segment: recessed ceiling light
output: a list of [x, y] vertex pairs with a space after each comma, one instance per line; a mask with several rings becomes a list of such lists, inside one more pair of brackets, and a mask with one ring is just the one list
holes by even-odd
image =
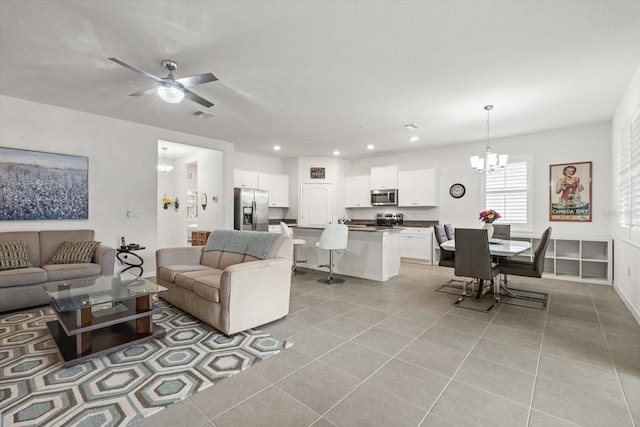
[[409, 130], [416, 130], [420, 127], [418, 125], [414, 123], [409, 123], [411, 124], [406, 124], [404, 127]]
[[277, 151], [281, 150], [281, 146], [279, 145], [274, 145], [273, 148], [273, 150]]
[[335, 150], [334, 152], [333, 150], [333, 155], [336, 156], [340, 155], [340, 151], [339, 150]]
[[369, 144], [365, 147], [369, 150], [372, 150], [376, 147], [372, 144]]
[[419, 140], [420, 139], [416, 136], [413, 136], [408, 139], [412, 142], [415, 142]]

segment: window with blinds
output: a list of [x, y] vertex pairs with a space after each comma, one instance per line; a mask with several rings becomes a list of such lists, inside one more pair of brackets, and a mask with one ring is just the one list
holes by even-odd
[[528, 224], [530, 191], [529, 184], [529, 160], [525, 161], [517, 161], [509, 162], [502, 171], [492, 174], [485, 175], [485, 208], [495, 210], [500, 213], [502, 217], [499, 221], [514, 224]]
[[640, 107], [633, 115], [631, 119], [625, 127], [620, 132], [620, 136], [618, 170], [618, 179], [619, 189], [618, 193], [619, 227], [640, 229]]

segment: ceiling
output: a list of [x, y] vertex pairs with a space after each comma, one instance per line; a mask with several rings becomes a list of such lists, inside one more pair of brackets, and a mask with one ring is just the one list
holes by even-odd
[[[48, 1], [1, 0], [0, 5], [0, 94], [233, 142], [236, 150], [274, 157], [330, 156], [335, 149], [346, 159], [481, 140], [486, 137], [486, 104], [496, 105], [491, 114], [491, 137], [496, 138], [610, 120], [640, 60], [640, 1], [294, 1], [153, 0], [121, 1], [52, 0]], [[216, 104], [208, 109], [186, 99], [178, 104], [166, 104], [154, 94], [135, 98], [126, 95], [152, 87], [154, 82], [106, 59], [112, 56], [163, 78], [167, 75], [160, 62], [169, 58], [179, 63], [175, 78], [210, 72], [220, 80], [190, 89]], [[205, 119], [192, 116], [198, 109], [216, 114]], [[411, 122], [420, 126], [413, 132], [403, 126]], [[283, 148], [278, 153], [271, 149], [276, 143]], [[376, 145], [373, 151], [366, 150], [367, 143]], [[408, 142], [413, 135], [420, 137], [417, 142]]]

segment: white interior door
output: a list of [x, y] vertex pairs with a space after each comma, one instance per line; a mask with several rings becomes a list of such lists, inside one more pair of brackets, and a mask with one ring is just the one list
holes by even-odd
[[302, 204], [300, 212], [299, 224], [303, 226], [323, 226], [330, 222], [334, 222], [333, 215], [333, 184], [321, 183], [316, 184], [310, 183], [302, 183], [301, 198]]

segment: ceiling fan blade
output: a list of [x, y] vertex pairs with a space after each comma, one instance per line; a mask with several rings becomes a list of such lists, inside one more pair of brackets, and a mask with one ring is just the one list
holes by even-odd
[[208, 108], [214, 105], [214, 104], [203, 98], [199, 96], [187, 89], [183, 89], [183, 90], [185, 97], [207, 108]]
[[154, 75], [136, 67], [126, 63], [116, 58], [107, 58], [110, 60], [131, 70], [140, 74], [157, 82], [161, 82], [162, 80], [161, 78]]
[[157, 93], [158, 89], [158, 87], [154, 87], [145, 90], [129, 94], [129, 96], [140, 96], [152, 94]]
[[186, 88], [218, 80], [213, 74], [209, 73], [204, 73], [206, 74], [202, 74], [185, 77], [180, 78], [174, 80]]

